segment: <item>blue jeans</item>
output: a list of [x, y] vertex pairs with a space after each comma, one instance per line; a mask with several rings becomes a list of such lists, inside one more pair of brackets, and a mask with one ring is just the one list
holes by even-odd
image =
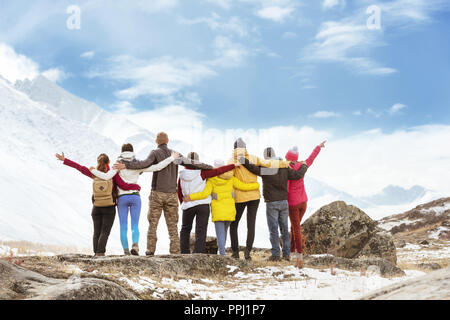
[[290, 257], [290, 233], [288, 227], [289, 209], [288, 200], [284, 200], [280, 201], [268, 202], [266, 204], [266, 213], [268, 226], [270, 234], [270, 240], [272, 247], [271, 252], [273, 256], [280, 257], [280, 245], [279, 230], [281, 231], [283, 244], [283, 257]]
[[227, 234], [228, 229], [231, 223], [231, 221], [216, 221], [215, 223], [214, 221], [215, 227], [217, 240], [218, 244], [219, 254], [224, 256], [226, 253], [225, 254], [225, 249]]
[[118, 212], [120, 224], [120, 236], [123, 249], [129, 249], [127, 236], [128, 232], [128, 212], [130, 212], [131, 218], [132, 242], [137, 244], [139, 241], [139, 222], [141, 207], [141, 199], [139, 195], [124, 195], [118, 198]]

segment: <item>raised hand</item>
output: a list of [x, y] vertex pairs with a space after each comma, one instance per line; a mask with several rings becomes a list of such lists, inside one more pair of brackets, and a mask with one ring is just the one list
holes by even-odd
[[321, 148], [325, 148], [325, 144], [327, 141], [326, 140], [324, 141], [319, 145]]
[[64, 161], [65, 160], [65, 156], [63, 151], [61, 155], [57, 153], [56, 156], [57, 159], [61, 161]]
[[91, 171], [95, 170], [95, 167], [92, 166], [88, 169]]
[[122, 163], [118, 161], [119, 162], [117, 162], [113, 165], [113, 169], [117, 171], [119, 171], [127, 168], [126, 167], [123, 163]]

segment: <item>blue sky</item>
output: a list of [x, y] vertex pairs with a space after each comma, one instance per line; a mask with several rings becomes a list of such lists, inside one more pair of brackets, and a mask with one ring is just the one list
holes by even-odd
[[[0, 2], [0, 41], [36, 63], [40, 71], [54, 69], [54, 79], [64, 88], [111, 111], [133, 113], [176, 105], [200, 113], [212, 128], [261, 128], [282, 125], [311, 126], [318, 129], [333, 129], [338, 136], [378, 128], [387, 131], [427, 124], [450, 123], [449, 111], [450, 47], [448, 32], [450, 28], [450, 6], [448, 1], [436, 0], [347, 1], [337, 0], [309, 1], [277, 0], [239, 0], [77, 1], [4, 1]], [[66, 27], [67, 7], [76, 3], [81, 9], [81, 30], [70, 30]], [[381, 30], [369, 30], [365, 23], [370, 16], [365, 10], [371, 5], [377, 5], [381, 11]]]

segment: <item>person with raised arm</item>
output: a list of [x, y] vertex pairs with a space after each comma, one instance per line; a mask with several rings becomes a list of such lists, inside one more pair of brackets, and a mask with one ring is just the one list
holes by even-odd
[[[193, 164], [186, 158], [181, 156], [163, 169], [153, 173], [151, 192], [149, 198], [149, 211], [147, 216], [149, 221], [149, 226], [147, 234], [147, 245], [146, 256], [153, 256], [156, 250], [157, 236], [157, 228], [162, 212], [164, 213], [170, 240], [170, 254], [180, 254], [180, 243], [178, 231], [178, 206], [177, 184], [178, 174], [178, 165], [182, 165], [188, 168], [199, 169], [213, 169], [209, 165], [198, 163]], [[113, 168], [118, 169], [142, 170], [160, 162], [171, 156], [172, 150], [168, 149], [169, 138], [165, 132], [158, 133], [155, 141], [158, 146], [155, 150], [151, 151], [147, 159], [141, 161], [136, 159], [129, 161], [123, 160], [115, 164]]]
[[[103, 180], [96, 177], [88, 168], [77, 163], [65, 157], [64, 152], [61, 154], [56, 154], [56, 158], [61, 161], [66, 165], [75, 169], [93, 180], [93, 194], [92, 198], [93, 206], [91, 215], [93, 220], [94, 227], [93, 242], [93, 249], [95, 256], [105, 256], [107, 243], [115, 218], [115, 207], [117, 203], [117, 186], [123, 190], [140, 190], [140, 186], [136, 184], [128, 184], [113, 170], [114, 174], [112, 178], [107, 180]], [[109, 163], [110, 165], [109, 157], [105, 154], [100, 154], [97, 159], [97, 170], [106, 173], [110, 172]]]
[[[290, 250], [296, 260], [296, 266], [300, 269], [303, 265], [303, 248], [301, 226], [302, 219], [306, 211], [308, 198], [306, 192], [303, 178], [298, 180], [288, 182], [288, 192], [289, 214], [291, 225], [291, 243]], [[303, 162], [298, 162], [299, 156], [298, 148], [295, 146], [287, 152], [285, 157], [287, 161], [292, 161], [290, 167], [294, 170], [299, 170], [301, 167]], [[320, 145], [316, 146], [311, 154], [304, 162], [309, 167], [313, 164], [314, 160], [325, 146], [326, 141], [323, 141]]]
[[[282, 235], [282, 247], [283, 259], [289, 261], [290, 259], [290, 233], [288, 227], [289, 214], [288, 195], [287, 185], [289, 180], [298, 180], [303, 178], [308, 168], [307, 163], [302, 163], [301, 168], [297, 171], [290, 168], [268, 168], [252, 164], [247, 158], [241, 158], [244, 167], [255, 175], [262, 177], [263, 183], [263, 193], [266, 204], [266, 214], [270, 237], [270, 241], [272, 246], [271, 255], [268, 260], [271, 261], [281, 261], [279, 230], [280, 228]], [[272, 160], [276, 159], [275, 151], [270, 146], [264, 150], [264, 156], [266, 160]]]
[[[141, 200], [139, 190], [124, 190], [119, 187], [118, 190], [118, 201], [117, 205], [120, 225], [120, 234], [121, 242], [125, 255], [139, 255], [139, 221], [141, 209]], [[131, 184], [137, 184], [140, 175], [145, 172], [154, 172], [162, 170], [179, 157], [178, 153], [172, 152], [171, 156], [160, 162], [145, 169], [139, 170], [135, 170], [123, 169], [118, 173], [124, 181]], [[133, 145], [127, 143], [122, 146], [122, 152], [118, 159], [120, 161], [122, 160], [131, 161], [135, 159], [135, 157]], [[101, 179], [108, 180], [114, 177], [117, 172], [110, 170], [109, 172], [105, 173], [96, 169], [92, 168], [91, 172], [97, 177]], [[131, 217], [132, 247], [130, 252], [128, 240], [128, 218], [129, 212]]]

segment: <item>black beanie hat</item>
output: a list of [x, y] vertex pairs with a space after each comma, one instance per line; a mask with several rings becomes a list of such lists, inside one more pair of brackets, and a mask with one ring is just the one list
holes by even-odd
[[244, 149], [246, 148], [246, 144], [245, 143], [242, 139], [243, 138], [239, 138], [235, 141], [234, 145], [234, 149], [240, 148], [244, 148]]

